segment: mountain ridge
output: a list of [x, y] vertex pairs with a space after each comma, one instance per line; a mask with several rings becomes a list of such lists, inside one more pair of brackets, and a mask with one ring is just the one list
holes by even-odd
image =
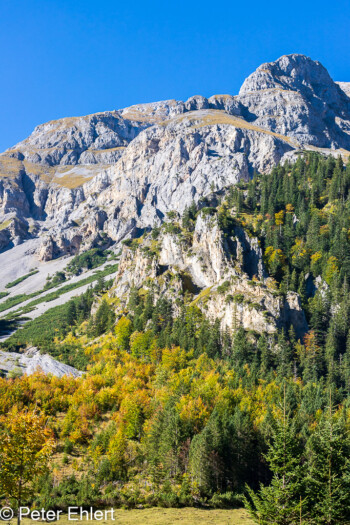
[[254, 171], [265, 173], [280, 161], [296, 159], [300, 151], [308, 149], [347, 156], [350, 149], [350, 100], [341, 86], [333, 81], [322, 64], [302, 55], [285, 55], [274, 62], [263, 64], [245, 80], [238, 95], [192, 96], [185, 102], [172, 99], [79, 117], [69, 117], [38, 125], [30, 136], [0, 155], [0, 250], [4, 251], [30, 238], [41, 237], [42, 243], [37, 256], [44, 261], [99, 245], [117, 243], [127, 236], [134, 236], [141, 229], [157, 226], [171, 209], [182, 211], [194, 201], [213, 198], [228, 186], [250, 178]]

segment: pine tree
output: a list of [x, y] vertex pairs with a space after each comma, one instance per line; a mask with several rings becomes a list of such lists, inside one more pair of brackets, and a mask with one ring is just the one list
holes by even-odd
[[343, 355], [342, 356], [340, 364], [340, 369], [341, 379], [344, 386], [345, 391], [349, 396], [350, 392], [350, 332], [349, 330], [347, 337], [346, 349]]
[[258, 349], [260, 352], [261, 365], [260, 370], [262, 378], [266, 378], [266, 374], [271, 371], [274, 365], [274, 355], [272, 351], [271, 346], [264, 335], [259, 338], [258, 345]]
[[67, 321], [68, 326], [72, 326], [77, 316], [76, 307], [74, 300], [71, 300], [68, 305], [66, 323]]
[[252, 357], [255, 352], [254, 348], [248, 340], [244, 330], [241, 326], [237, 331], [234, 336], [232, 348], [232, 360], [235, 367], [242, 367], [246, 363], [251, 362]]
[[290, 376], [292, 372], [292, 358], [293, 350], [291, 346], [290, 342], [287, 341], [283, 330], [282, 329], [278, 336], [278, 340], [277, 349], [278, 347], [277, 356], [278, 367], [277, 369], [279, 376], [284, 378]]
[[104, 291], [106, 287], [106, 283], [104, 277], [100, 275], [99, 275], [96, 286], [95, 287], [96, 292], [100, 292], [100, 293]]

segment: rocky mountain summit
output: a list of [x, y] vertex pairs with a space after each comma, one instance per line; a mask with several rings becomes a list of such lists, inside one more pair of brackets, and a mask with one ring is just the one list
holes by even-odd
[[335, 84], [322, 64], [302, 55], [282, 56], [275, 62], [264, 64], [245, 80], [238, 95], [194, 96], [185, 102], [172, 100], [132, 106], [121, 110], [104, 112], [82, 117], [66, 118], [39, 125], [29, 137], [0, 155], [0, 250], [4, 251], [30, 238], [40, 237], [43, 241], [36, 255], [44, 262], [65, 254], [73, 254], [92, 247], [117, 243], [127, 236], [135, 236], [141, 230], [159, 225], [170, 210], [183, 211], [192, 201], [211, 200], [241, 179], [247, 180], [254, 171], [266, 172], [281, 160], [294, 158], [301, 150], [322, 148], [322, 152], [347, 155], [350, 148], [350, 101], [345, 83]]
[[238, 95], [240, 100], [256, 118], [255, 123], [260, 126], [294, 138], [302, 145], [311, 145], [320, 147], [343, 148], [348, 149], [350, 145], [350, 126], [349, 122], [350, 102], [348, 98], [337, 84], [333, 82], [326, 69], [318, 61], [313, 61], [302, 55], [291, 55], [282, 57], [275, 62], [264, 64], [245, 80]]
[[350, 82], [336, 82], [338, 85], [347, 96], [350, 97]]

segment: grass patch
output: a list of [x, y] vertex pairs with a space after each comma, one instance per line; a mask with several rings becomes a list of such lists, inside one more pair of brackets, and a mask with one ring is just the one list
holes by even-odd
[[10, 314], [11, 318], [19, 315], [20, 314], [27, 313], [32, 310], [34, 306], [40, 303], [57, 299], [61, 295], [77, 288], [79, 288], [96, 280], [101, 277], [102, 278], [118, 270], [118, 264], [108, 265], [102, 270], [97, 271], [92, 275], [79, 281], [67, 285], [53, 292], [42, 297], [39, 297], [41, 294], [51, 287], [56, 285], [47, 285], [41, 290], [28, 294], [20, 294], [9, 298], [0, 304], [0, 313], [14, 307], [23, 302], [31, 299], [38, 298], [25, 306], [24, 308]]
[[108, 250], [103, 251], [97, 248], [95, 248], [77, 255], [70, 262], [65, 269], [66, 272], [78, 275], [85, 269], [87, 270], [95, 268], [102, 265], [107, 259], [111, 252]]
[[[49, 302], [54, 300], [58, 298], [62, 295], [68, 292], [81, 287], [87, 284], [93, 283], [95, 281], [101, 278], [103, 278], [118, 270], [118, 264], [113, 265], [107, 265], [104, 270], [100, 270], [96, 272], [92, 275], [88, 277], [77, 282], [68, 284], [59, 289], [44, 296], [40, 297], [29, 303], [23, 307], [13, 312], [9, 313], [5, 318], [9, 320], [17, 318], [22, 315], [31, 312], [34, 308], [37, 305], [44, 302]], [[41, 290], [40, 292], [32, 294], [27, 296], [26, 295], [16, 296], [15, 297], [24, 297], [27, 299], [22, 299], [22, 302], [35, 296], [39, 293], [41, 294], [44, 290]]]
[[18, 328], [20, 321], [19, 319], [14, 319], [10, 320], [4, 319], [0, 319], [0, 336], [3, 336], [10, 333], [14, 330]]
[[[0, 347], [5, 350], [18, 352], [21, 348], [25, 348], [29, 344], [37, 347], [42, 351], [49, 354], [56, 359], [62, 362], [82, 370], [87, 368], [88, 360], [82, 345], [71, 343], [61, 343], [74, 324], [76, 323], [80, 324], [89, 318], [91, 308], [94, 298], [93, 292], [90, 288], [82, 295], [71, 299], [62, 305], [57, 306], [47, 310], [40, 316], [33, 320], [29, 320], [26, 324], [10, 336]], [[10, 322], [14, 324], [12, 330], [16, 329], [23, 318], [10, 321], [2, 320], [6, 329]]]
[[59, 289], [44, 296], [40, 297], [29, 303], [25, 307], [32, 307], [43, 302], [49, 302], [54, 300], [58, 298], [62, 295], [68, 292], [81, 287], [87, 284], [89, 284], [97, 280], [97, 279], [105, 277], [114, 272], [118, 270], [118, 264], [113, 265], [107, 265], [104, 270], [100, 270], [96, 272], [92, 275], [88, 277], [77, 282], [68, 284]]
[[37, 292], [35, 292], [31, 294], [21, 294], [11, 297], [7, 299], [2, 303], [0, 305], [0, 312], [2, 312], [15, 306], [27, 300], [37, 296], [39, 294], [43, 292], [41, 291]]
[[5, 153], [0, 156], [0, 178], [5, 178], [14, 179], [19, 173], [22, 167], [22, 162], [15, 158], [7, 156]]
[[51, 182], [70, 189], [74, 189], [80, 186], [89, 181], [94, 177], [90, 176], [86, 176], [77, 174], [78, 175], [72, 175], [68, 174], [61, 177], [57, 177], [53, 178]]
[[223, 125], [228, 124], [240, 129], [246, 129], [270, 135], [286, 142], [295, 147], [298, 147], [298, 143], [287, 136], [276, 133], [254, 125], [244, 120], [243, 118], [230, 115], [222, 110], [201, 110], [201, 112], [196, 111], [188, 112], [169, 120], [163, 122], [162, 124], [165, 125], [176, 120], [180, 121], [187, 120], [194, 124], [194, 127], [199, 127], [215, 125]]
[[[194, 525], [253, 525], [253, 521], [248, 517], [248, 513], [243, 509], [206, 509], [188, 508], [160, 508], [138, 509], [133, 510], [115, 509], [114, 515], [115, 521], [109, 519], [98, 522], [97, 521], [83, 520], [73, 521], [77, 525], [96, 525], [99, 523], [106, 525], [112, 525], [116, 524], [121, 525]], [[72, 522], [68, 520], [68, 516], [62, 514], [58, 523], [61, 525], [71, 525]], [[33, 525], [39, 523], [28, 519], [23, 519], [23, 525]], [[15, 520], [11, 520], [11, 525], [16, 525]]]
[[208, 299], [210, 294], [213, 287], [211, 286], [207, 288], [206, 288], [192, 301], [191, 305], [194, 305], [203, 300], [207, 300]]
[[8, 220], [6, 221], [1, 224], [0, 225], [0, 231], [5, 229], [10, 225], [12, 221], [10, 220]]
[[5, 288], [11, 288], [22, 282], [31, 276], [36, 274], [37, 272], [38, 274], [38, 270], [34, 270], [26, 274], [11, 282], [9, 282], [6, 286], [5, 284]]
[[67, 322], [67, 317], [70, 305], [70, 302], [51, 308], [35, 319], [31, 320], [27, 323], [7, 340], [1, 345], [7, 350], [15, 350], [30, 343], [48, 351], [51, 346], [54, 346], [53, 343], [54, 338], [60, 333], [62, 328], [66, 326]]

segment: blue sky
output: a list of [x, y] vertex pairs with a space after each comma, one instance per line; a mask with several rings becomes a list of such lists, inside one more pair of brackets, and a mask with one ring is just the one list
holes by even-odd
[[71, 0], [0, 0], [0, 64], [2, 76], [0, 87], [0, 151], [27, 137], [37, 124], [60, 117], [86, 114], [123, 107], [133, 104], [171, 98], [185, 99], [197, 93], [206, 96], [221, 93], [237, 93], [244, 79], [262, 63], [292, 52], [304, 53], [322, 62], [335, 80], [350, 81], [349, 51], [350, 5], [348, 0], [330, 2], [310, 0], [288, 2], [274, 1], [191, 1], [163, 2], [151, 0], [147, 2]]

